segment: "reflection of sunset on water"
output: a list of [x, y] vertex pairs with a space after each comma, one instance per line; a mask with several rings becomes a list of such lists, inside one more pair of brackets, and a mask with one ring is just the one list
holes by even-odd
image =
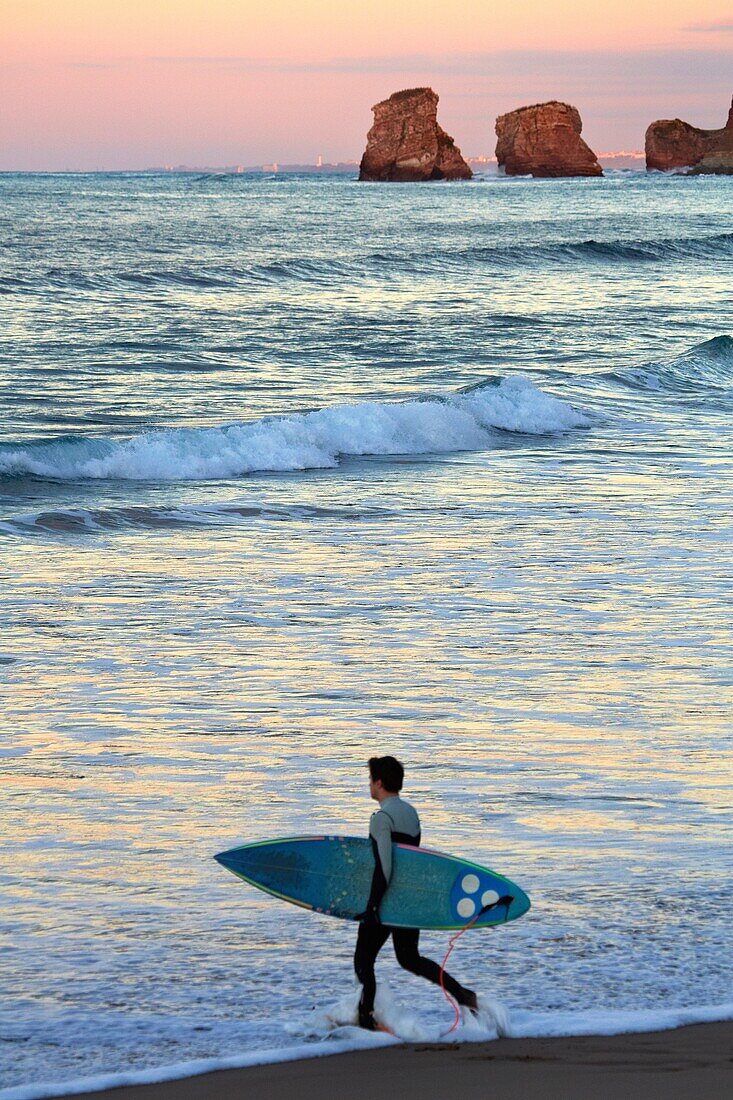
[[[456, 968], [536, 1026], [601, 1010], [648, 1022], [651, 1012], [701, 1011], [728, 998], [730, 883], [723, 875], [730, 822], [730, 616], [724, 579], [730, 571], [730, 384], [728, 183], [618, 174], [597, 182], [499, 181], [387, 191], [341, 180], [168, 176], [0, 177], [0, 188], [12, 211], [6, 283], [6, 415], [0, 428], [0, 688], [5, 736], [0, 744], [0, 808], [9, 984], [0, 1017], [15, 1080], [31, 1079], [42, 1064], [64, 1080], [117, 1065], [144, 1066], [295, 1043], [286, 1026], [350, 987], [353, 927], [281, 905], [226, 875], [211, 856], [244, 841], [312, 833], [364, 835], [370, 812], [366, 759], [390, 751], [407, 764], [406, 794], [420, 809], [425, 845], [484, 863], [527, 889], [534, 907], [520, 922], [461, 940]], [[437, 1034], [445, 1007], [409, 978], [404, 993]], [[445, 939], [429, 934], [425, 950], [442, 958]], [[395, 981], [394, 963], [385, 957], [380, 976]]]

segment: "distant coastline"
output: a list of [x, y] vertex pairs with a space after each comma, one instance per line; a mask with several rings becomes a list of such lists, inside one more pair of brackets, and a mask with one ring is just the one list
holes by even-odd
[[[342, 174], [346, 175], [359, 171], [359, 160], [330, 163], [287, 163], [275, 162], [250, 166], [236, 165], [223, 166], [167, 165], [146, 168], [141, 171], [152, 173], [178, 173], [193, 172], [217, 174], [281, 174], [294, 173], [320, 175]], [[599, 152], [598, 158], [604, 167], [622, 169], [643, 169], [645, 161], [644, 151], [624, 151]], [[465, 158], [475, 172], [497, 171], [497, 157], [479, 154]]]

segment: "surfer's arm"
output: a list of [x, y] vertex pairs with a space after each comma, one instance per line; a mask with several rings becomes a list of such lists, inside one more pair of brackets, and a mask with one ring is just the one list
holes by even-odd
[[371, 818], [370, 829], [370, 836], [375, 862], [367, 910], [376, 916], [383, 897], [388, 887], [392, 872], [392, 842], [391, 821], [385, 813], [378, 812]]
[[392, 872], [392, 823], [390, 818], [384, 811], [379, 811], [373, 815], [370, 825], [370, 833], [375, 851], [375, 860], [380, 863], [385, 881], [385, 889], [391, 878]]

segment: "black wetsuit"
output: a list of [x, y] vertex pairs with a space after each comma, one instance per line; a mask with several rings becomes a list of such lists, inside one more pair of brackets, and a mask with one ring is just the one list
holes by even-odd
[[[367, 1023], [373, 1010], [376, 987], [374, 967], [379, 952], [391, 934], [396, 958], [403, 968], [436, 984], [440, 984], [440, 967], [432, 960], [419, 954], [419, 929], [393, 928], [380, 922], [378, 916], [379, 906], [388, 886], [392, 868], [391, 843], [402, 843], [419, 847], [421, 837], [419, 818], [413, 808], [397, 796], [384, 800], [370, 824], [370, 835], [375, 861], [375, 866], [365, 918], [360, 924], [354, 958], [354, 965], [357, 977], [363, 987], [359, 1008], [360, 1023]], [[462, 986], [449, 973], [443, 972], [443, 985], [460, 1005], [472, 1005], [475, 1000], [474, 994]], [[400, 831], [396, 825], [409, 826], [413, 831], [409, 833]]]

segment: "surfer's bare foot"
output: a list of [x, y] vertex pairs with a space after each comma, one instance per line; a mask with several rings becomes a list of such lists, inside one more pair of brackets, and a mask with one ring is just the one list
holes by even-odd
[[471, 991], [467, 991], [467, 997], [466, 995], [465, 1005], [473, 1015], [477, 1014], [479, 1009], [477, 997], [475, 993]]

